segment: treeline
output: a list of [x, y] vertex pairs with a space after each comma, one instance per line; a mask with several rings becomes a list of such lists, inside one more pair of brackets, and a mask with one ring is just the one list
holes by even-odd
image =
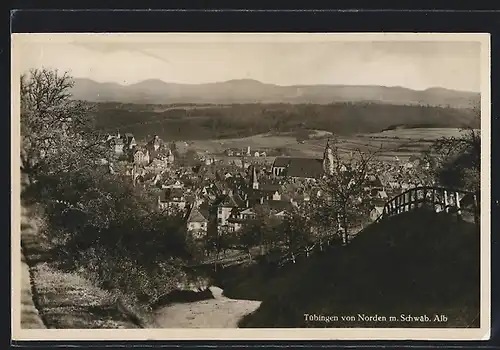
[[472, 109], [459, 109], [443, 107], [419, 106], [405, 106], [361, 102], [357, 103], [337, 103], [326, 105], [302, 104], [252, 104], [183, 106], [175, 105], [170, 106], [138, 105], [111, 103], [96, 104], [94, 119], [95, 127], [99, 130], [114, 132], [118, 129], [124, 132], [133, 132], [139, 139], [155, 134], [166, 139], [203, 139], [244, 137], [260, 133], [275, 132], [287, 132], [299, 129], [318, 129], [343, 134], [378, 132], [399, 125], [409, 127], [423, 125], [430, 127], [478, 127], [476, 117], [477, 112]]

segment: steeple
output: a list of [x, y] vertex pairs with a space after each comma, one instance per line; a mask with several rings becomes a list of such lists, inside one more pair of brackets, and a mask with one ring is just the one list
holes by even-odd
[[328, 138], [324, 152], [323, 161], [323, 168], [325, 173], [329, 174], [333, 174], [334, 168], [334, 159], [333, 152], [331, 144], [331, 140], [332, 139]]
[[255, 189], [259, 189], [259, 184], [258, 180], [257, 173], [255, 166], [255, 164], [252, 168], [252, 188]]

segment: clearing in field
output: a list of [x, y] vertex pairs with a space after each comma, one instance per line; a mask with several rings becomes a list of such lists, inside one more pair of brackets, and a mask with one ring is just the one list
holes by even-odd
[[388, 130], [377, 133], [364, 134], [360, 136], [374, 138], [391, 138], [410, 139], [417, 140], [421, 139], [426, 140], [434, 140], [438, 139], [442, 137], [457, 137], [461, 135], [460, 129], [456, 128], [416, 128], [412, 129], [402, 129]]
[[[396, 155], [403, 160], [412, 156], [421, 154], [424, 150], [428, 149], [433, 142], [441, 137], [460, 136], [460, 129], [452, 128], [419, 128], [417, 129], [405, 129], [391, 130], [375, 133], [338, 137], [338, 146], [341, 152], [349, 153], [358, 149], [367, 152], [380, 151], [379, 155], [381, 159], [393, 159]], [[227, 149], [237, 149], [246, 150], [250, 147], [251, 152], [269, 150], [286, 149], [288, 156], [315, 157], [322, 158], [328, 133], [320, 130], [315, 133], [315, 136], [324, 136], [310, 139], [300, 142], [294, 137], [290, 135], [281, 135], [261, 134], [243, 138], [216, 140], [195, 140], [187, 142], [187, 147], [184, 142], [180, 142], [178, 147], [180, 151], [190, 148], [201, 153], [220, 154]]]

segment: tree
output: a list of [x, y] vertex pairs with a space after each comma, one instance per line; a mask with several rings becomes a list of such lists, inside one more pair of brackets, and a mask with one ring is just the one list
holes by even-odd
[[330, 242], [330, 239], [338, 235], [337, 226], [338, 228], [338, 219], [337, 212], [333, 211], [330, 204], [325, 196], [314, 196], [311, 200], [311, 204], [309, 207], [309, 214], [311, 219], [311, 223], [312, 233], [319, 246], [319, 247], [322, 252], [325, 242]]
[[[330, 213], [325, 218], [329, 223], [336, 221], [344, 244], [348, 243], [348, 237], [351, 229], [356, 226], [362, 219], [368, 215], [369, 205], [364, 189], [368, 182], [368, 172], [372, 167], [378, 153], [378, 151], [363, 152], [358, 149], [354, 150], [348, 155], [341, 155], [336, 140], [330, 141], [331, 156], [333, 163], [330, 168], [331, 172], [324, 176], [319, 182], [319, 187], [322, 194], [320, 202], [318, 214]], [[336, 220], [332, 218], [331, 214], [337, 216]]]
[[481, 147], [481, 139], [480, 130], [468, 127], [461, 129], [461, 135], [457, 137], [444, 137], [436, 141], [433, 145], [430, 151], [426, 155], [426, 159], [433, 164], [432, 169], [437, 181], [442, 185], [453, 188], [461, 188], [472, 191], [479, 191], [480, 187]]
[[177, 160], [179, 157], [179, 152], [177, 148], [177, 145], [175, 141], [171, 141], [169, 145], [169, 149], [170, 149], [174, 157], [174, 160]]
[[244, 247], [248, 255], [250, 261], [252, 261], [251, 249], [258, 244], [259, 240], [259, 233], [255, 226], [254, 220], [243, 223], [242, 228], [238, 232], [238, 240], [241, 246]]
[[[91, 107], [88, 103], [72, 100], [69, 92], [75, 81], [66, 73], [60, 73], [56, 70], [33, 69], [21, 76], [21, 170], [29, 185], [63, 173], [77, 172], [94, 167], [97, 159], [106, 157], [106, 151], [99, 135], [92, 129]], [[39, 187], [44, 187], [42, 182]]]
[[180, 213], [160, 212], [156, 205], [157, 193], [152, 189], [134, 187], [129, 177], [110, 173], [108, 165], [100, 163], [101, 157], [108, 157], [107, 148], [98, 134], [92, 128], [91, 110], [88, 104], [71, 100], [69, 92], [73, 82], [69, 75], [47, 70], [33, 70], [21, 77], [21, 128], [22, 134], [21, 157], [22, 172], [28, 180], [23, 195], [43, 206], [49, 228], [46, 232], [56, 261], [66, 269], [82, 271], [105, 288], [114, 289], [150, 301], [172, 290], [182, 274], [178, 261], [184, 262], [192, 258], [187, 247], [184, 218]]
[[273, 240], [273, 232], [272, 224], [270, 208], [266, 205], [260, 205], [254, 206], [255, 218], [251, 220], [251, 225], [257, 234], [258, 245], [260, 246], [260, 251], [261, 255], [265, 255], [268, 245], [269, 247], [269, 242]]
[[228, 237], [230, 233], [227, 227], [222, 226], [220, 227], [216, 227], [212, 230], [210, 230], [205, 238], [205, 245], [207, 252], [211, 253], [215, 253], [214, 266], [214, 270], [217, 271], [217, 264], [220, 260], [221, 256], [220, 257], [221, 252], [226, 251], [229, 247], [229, 241]]
[[284, 235], [285, 243], [292, 258], [292, 261], [295, 263], [296, 254], [302, 249], [306, 247], [310, 242], [311, 244], [311, 239], [307, 217], [303, 215], [299, 210], [296, 209], [286, 214], [283, 224], [283, 231]]
[[310, 133], [308, 130], [304, 129], [300, 129], [295, 132], [295, 135], [297, 142], [302, 142], [310, 138]]

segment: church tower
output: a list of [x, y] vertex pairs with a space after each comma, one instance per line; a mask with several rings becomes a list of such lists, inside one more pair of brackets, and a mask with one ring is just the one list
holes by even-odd
[[156, 135], [154, 135], [152, 142], [153, 147], [154, 151], [158, 151], [158, 150], [160, 147], [160, 140], [158, 136]]
[[257, 172], [254, 164], [252, 171], [252, 188], [255, 189], [259, 189], [259, 184], [257, 174]]
[[328, 138], [323, 157], [323, 169], [325, 173], [332, 175], [334, 171], [334, 159], [332, 147], [330, 138]]

